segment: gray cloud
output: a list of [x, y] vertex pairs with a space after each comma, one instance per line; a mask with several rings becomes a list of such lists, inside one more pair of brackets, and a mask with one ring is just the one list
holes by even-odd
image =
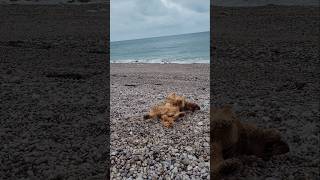
[[210, 11], [209, 13], [210, 5], [210, 0], [113, 0], [111, 3], [111, 41], [149, 37], [196, 32], [209, 31]]

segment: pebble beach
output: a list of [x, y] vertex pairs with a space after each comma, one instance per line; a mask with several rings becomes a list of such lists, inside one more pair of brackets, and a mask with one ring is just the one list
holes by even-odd
[[[209, 64], [111, 64], [111, 112], [110, 116], [111, 146], [111, 179], [209, 179], [209, 162], [210, 158], [209, 133], [210, 126], [209, 119]], [[143, 115], [147, 113], [151, 107], [163, 101], [170, 92], [175, 92], [179, 95], [183, 95], [189, 100], [199, 104], [201, 110], [193, 113], [189, 113], [184, 117], [176, 121], [173, 128], [166, 128], [161, 124], [160, 120], [143, 120]]]
[[288, 142], [290, 149], [288, 154], [275, 157], [268, 162], [251, 156], [243, 157], [244, 168], [238, 173], [226, 178], [228, 179], [319, 179], [319, 127], [319, 42], [319, 7], [285, 6], [270, 5], [259, 7], [228, 7], [213, 7], [211, 22], [214, 26], [211, 32], [213, 39], [211, 48], [214, 61], [211, 70], [211, 98], [212, 106], [220, 106], [224, 104], [232, 104], [236, 112], [252, 112], [253, 116], [241, 116], [240, 119], [245, 122], [253, 123], [262, 128], [274, 128], [280, 131], [284, 139]]

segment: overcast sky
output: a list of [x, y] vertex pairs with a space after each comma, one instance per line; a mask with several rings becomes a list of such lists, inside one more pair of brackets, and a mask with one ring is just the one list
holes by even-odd
[[111, 41], [115, 41], [151, 37], [198, 32], [209, 31], [210, 29], [210, 0], [111, 0]]

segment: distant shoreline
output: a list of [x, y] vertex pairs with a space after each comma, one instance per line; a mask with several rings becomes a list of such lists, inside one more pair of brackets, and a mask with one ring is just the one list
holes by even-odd
[[124, 64], [128, 65], [131, 64], [144, 65], [148, 64], [157, 65], [164, 65], [168, 64], [179, 65], [191, 65], [193, 64], [206, 65], [210, 64], [210, 62], [208, 63], [201, 63], [203, 62], [197, 63], [146, 63], [142, 62], [134, 63], [122, 62], [124, 63], [120, 62], [110, 62], [110, 64]]

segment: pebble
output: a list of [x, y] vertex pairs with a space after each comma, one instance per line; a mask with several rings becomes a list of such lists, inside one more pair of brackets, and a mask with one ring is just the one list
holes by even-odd
[[193, 151], [193, 148], [189, 146], [188, 146], [184, 148], [186, 149], [185, 150], [190, 152]]

